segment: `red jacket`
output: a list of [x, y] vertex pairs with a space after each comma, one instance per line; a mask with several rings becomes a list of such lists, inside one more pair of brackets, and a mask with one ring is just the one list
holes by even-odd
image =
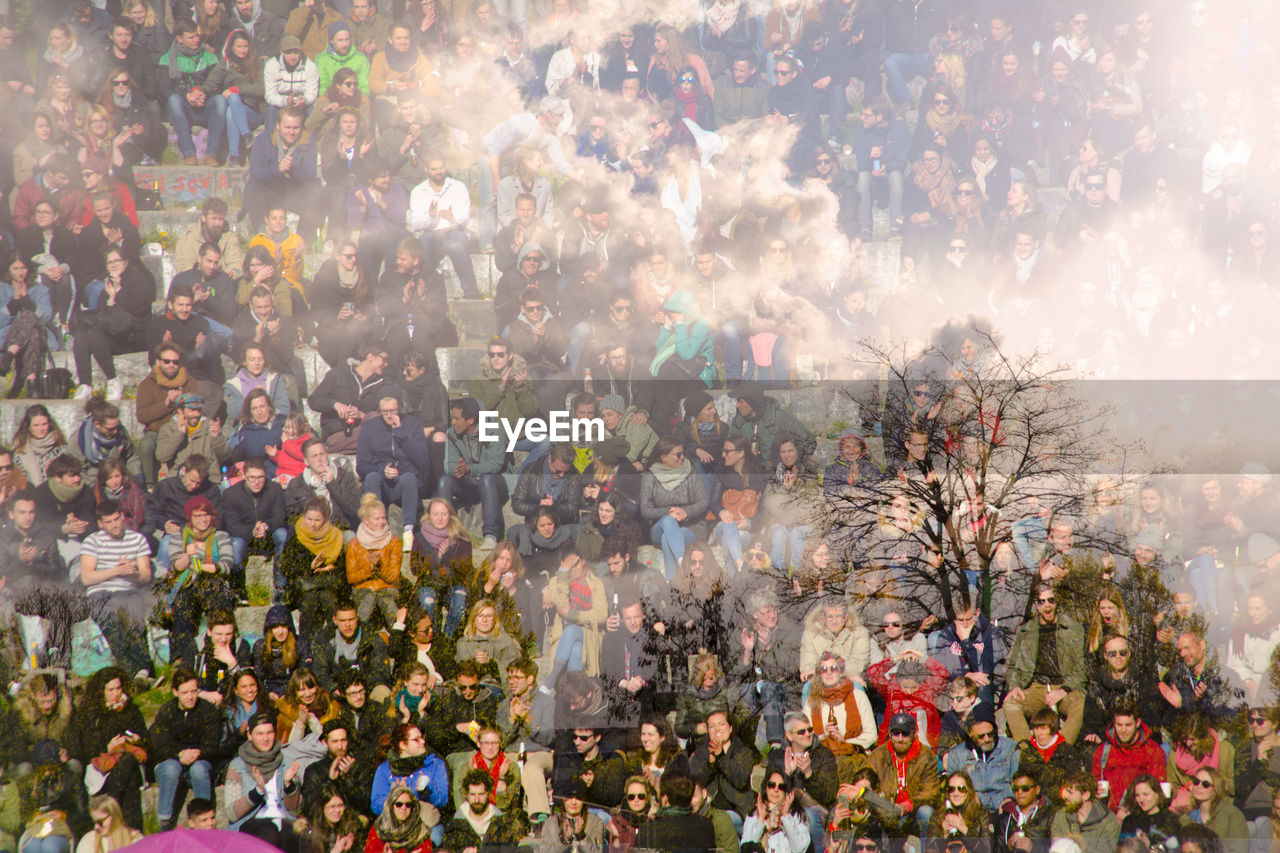
[[1110, 786], [1109, 808], [1114, 811], [1119, 807], [1124, 795], [1135, 778], [1143, 774], [1150, 774], [1160, 781], [1165, 781], [1167, 761], [1163, 748], [1150, 738], [1150, 730], [1146, 724], [1139, 722], [1139, 731], [1135, 742], [1126, 746], [1117, 742], [1113, 724], [1108, 726], [1105, 736], [1106, 742], [1098, 747], [1093, 758], [1092, 771], [1095, 778], [1108, 781]]
[[[134, 199], [131, 191], [126, 184], [118, 180], [110, 179], [110, 188], [117, 201], [117, 210], [124, 214], [135, 227], [139, 227], [139, 219]], [[95, 216], [92, 207], [92, 200], [88, 193], [82, 191], [78, 194], [82, 198], [79, 217], [81, 226], [88, 226], [93, 220]]]
[[[16, 187], [11, 200], [12, 224], [15, 233], [33, 223], [34, 208], [39, 201], [49, 196], [40, 180], [42, 174], [37, 174]], [[54, 202], [58, 215], [57, 223], [65, 227], [71, 225], [80, 200], [75, 191], [67, 189], [61, 192]]]
[[922, 662], [930, 672], [930, 678], [911, 694], [898, 687], [897, 679], [886, 676], [886, 671], [896, 664], [890, 657], [885, 659], [867, 669], [867, 681], [885, 698], [886, 708], [883, 720], [879, 728], [879, 743], [888, 742], [888, 726], [893, 715], [899, 712], [906, 712], [914, 716], [919, 708], [926, 712], [928, 743], [936, 749], [941, 731], [941, 718], [936, 706], [937, 697], [947, 688], [948, 676], [946, 669], [937, 661], [928, 657]]

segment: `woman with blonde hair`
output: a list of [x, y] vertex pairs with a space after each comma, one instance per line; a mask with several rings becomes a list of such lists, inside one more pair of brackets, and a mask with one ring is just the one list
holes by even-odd
[[733, 722], [740, 704], [721, 665], [717, 655], [704, 651], [694, 656], [690, 668], [688, 687], [677, 699], [674, 729], [677, 736], [688, 739], [706, 735], [706, 717], [714, 711], [724, 711]]
[[375, 495], [367, 493], [362, 496], [358, 512], [360, 520], [355, 537], [347, 544], [346, 561], [347, 580], [351, 584], [359, 618], [362, 624], [371, 624], [375, 611], [380, 611], [387, 630], [395, 624], [403, 552], [401, 538], [394, 535], [387, 521], [387, 508]]
[[526, 567], [517, 547], [508, 540], [501, 541], [476, 570], [467, 594], [468, 610], [478, 599], [488, 599], [494, 603], [504, 629], [514, 637], [523, 638], [541, 634], [540, 602], [532, 585], [526, 578]]
[[457, 643], [456, 660], [474, 659], [480, 666], [482, 674], [487, 680], [497, 684], [505, 684], [506, 667], [521, 656], [521, 650], [517, 642], [503, 627], [499, 618], [496, 604], [488, 598], [482, 598], [471, 604], [462, 634]]
[[1131, 625], [1120, 588], [1112, 584], [1108, 584], [1099, 591], [1086, 638], [1086, 651], [1096, 655], [1102, 646], [1104, 637], [1113, 634], [1129, 638]]
[[453, 637], [465, 614], [467, 581], [474, 572], [471, 538], [450, 501], [442, 497], [435, 497], [429, 501], [421, 522], [415, 534], [413, 550], [411, 554], [411, 570], [419, 580], [419, 603], [431, 613], [447, 596], [448, 613], [443, 629], [446, 635]]
[[1247, 853], [1250, 849], [1250, 829], [1244, 815], [1232, 801], [1230, 788], [1222, 772], [1218, 769], [1205, 766], [1196, 771], [1191, 790], [1192, 809], [1187, 821], [1197, 822], [1214, 832], [1221, 840], [1224, 853]]
[[[110, 112], [100, 104], [94, 103], [89, 108], [82, 137], [83, 145], [77, 156], [82, 165], [91, 157], [100, 157], [106, 160], [111, 171], [123, 167], [124, 160], [119, 147], [128, 136], [123, 132], [113, 136], [112, 118]], [[109, 178], [105, 183], [110, 184]]]
[[949, 89], [955, 96], [957, 105], [962, 106], [966, 104], [966, 94], [967, 74], [963, 55], [957, 50], [943, 50], [934, 55], [933, 60], [934, 73], [929, 85], [921, 96], [920, 119], [932, 101], [932, 94], [943, 87]]
[[673, 96], [678, 75], [687, 68], [691, 68], [697, 76], [702, 90], [709, 98], [714, 95], [714, 85], [709, 70], [701, 57], [691, 51], [685, 40], [673, 26], [665, 25], [657, 28], [653, 38], [654, 49], [646, 72], [644, 89], [657, 101]]
[[99, 794], [91, 798], [89, 806], [90, 816], [93, 821], [93, 829], [82, 837], [76, 848], [76, 853], [107, 853], [121, 849], [142, 839], [142, 833], [126, 824], [120, 807], [115, 798], [107, 794]]

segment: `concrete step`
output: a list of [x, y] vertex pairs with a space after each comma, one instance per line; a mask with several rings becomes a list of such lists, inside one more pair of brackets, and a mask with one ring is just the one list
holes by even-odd
[[486, 299], [451, 299], [449, 303], [450, 315], [458, 331], [461, 342], [465, 344], [476, 343], [487, 344], [487, 341], [497, 333], [493, 302]]
[[198, 208], [206, 198], [214, 196], [226, 199], [242, 195], [248, 172], [247, 168], [194, 166], [137, 166], [134, 170], [135, 178], [140, 185], [153, 187], [159, 191], [164, 208]]
[[480, 372], [487, 351], [483, 345], [475, 345], [452, 347], [438, 347], [435, 352], [442, 380], [449, 391], [465, 391], [471, 378]]
[[247, 639], [251, 637], [255, 639], [263, 638], [265, 618], [269, 609], [268, 605], [236, 607], [235, 612], [237, 627], [241, 635]]

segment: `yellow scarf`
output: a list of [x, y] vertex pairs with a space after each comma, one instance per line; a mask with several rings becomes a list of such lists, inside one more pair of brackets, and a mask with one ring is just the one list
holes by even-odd
[[185, 367], [180, 367], [176, 376], [172, 379], [167, 378], [160, 370], [158, 362], [153, 369], [153, 379], [163, 388], [168, 389], [184, 387], [189, 380], [189, 375]]
[[318, 533], [313, 534], [305, 524], [300, 516], [295, 523], [295, 532], [300, 542], [310, 551], [320, 557], [324, 565], [335, 565], [343, 549], [343, 539], [342, 532], [331, 523], [327, 521]]

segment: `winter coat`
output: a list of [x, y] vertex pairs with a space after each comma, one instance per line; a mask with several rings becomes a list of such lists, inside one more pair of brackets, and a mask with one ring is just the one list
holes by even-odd
[[854, 610], [850, 608], [847, 612], [845, 626], [835, 635], [826, 628], [822, 604], [814, 607], [804, 619], [800, 648], [799, 670], [803, 673], [816, 673], [819, 662], [824, 653], [830, 651], [844, 659], [846, 675], [851, 678], [861, 678], [871, 661], [871, 636], [867, 629], [861, 625]]
[[735, 415], [729, 426], [729, 435], [740, 435], [750, 438], [759, 455], [771, 464], [777, 463], [776, 447], [779, 438], [784, 435], [790, 435], [798, 440], [802, 457], [812, 456], [817, 450], [816, 437], [796, 417], [782, 408], [776, 399], [748, 391], [739, 395], [748, 400], [754, 413], [750, 419], [739, 413]]
[[757, 759], [755, 751], [735, 736], [731, 738], [727, 756], [722, 754], [713, 762], [709, 761], [708, 739], [704, 736], [700, 738], [689, 762], [689, 771], [696, 781], [706, 789], [707, 801], [715, 808], [736, 811], [740, 816], [753, 813], [756, 798], [751, 786], [752, 771]]
[[1265, 762], [1259, 761], [1257, 740], [1251, 740], [1249, 744], [1249, 758], [1238, 766], [1235, 779], [1236, 803], [1250, 820], [1270, 816], [1273, 794], [1280, 786], [1280, 750], [1274, 749], [1269, 750]]
[[1014, 853], [1015, 849], [1013, 845], [1014, 837], [1019, 832], [1032, 841], [1033, 845], [1031, 853], [1047, 853], [1050, 843], [1050, 826], [1053, 814], [1053, 807], [1043, 795], [1032, 806], [1029, 814], [1019, 822], [1021, 816], [1016, 804], [1011, 801], [1004, 803], [993, 819], [992, 845], [993, 853]]
[[[418, 794], [420, 799], [428, 801], [439, 809], [445, 808], [450, 794], [448, 771], [443, 759], [436, 755], [429, 753], [422, 757], [420, 766], [414, 759], [394, 759], [399, 770], [392, 768], [391, 761], [384, 761], [375, 771], [370, 800], [371, 808], [375, 815], [381, 815], [388, 795], [394, 784], [403, 783]], [[419, 791], [417, 783], [423, 776], [429, 781], [425, 790]], [[402, 772], [408, 764], [416, 765], [410, 773]]]
[[[520, 474], [511, 497], [511, 508], [514, 513], [524, 518], [526, 525], [532, 528], [535, 516], [541, 508], [541, 500], [546, 493], [544, 486], [544, 477], [549, 476], [549, 455], [538, 464], [529, 466]], [[577, 471], [571, 467], [563, 478], [560, 493], [552, 507], [557, 512], [557, 524], [561, 526], [578, 522], [583, 497], [582, 493], [583, 483]]]
[[387, 465], [394, 465], [403, 474], [415, 474], [420, 484], [430, 490], [431, 485], [426, 482], [430, 472], [430, 446], [424, 436], [422, 422], [414, 415], [402, 414], [399, 428], [391, 429], [381, 417], [370, 418], [361, 426], [356, 456], [357, 476], [362, 480], [370, 474], [375, 473], [381, 476]]
[[214, 484], [222, 483], [222, 466], [230, 455], [230, 447], [225, 433], [221, 432], [216, 436], [211, 433], [209, 418], [202, 418], [194, 433], [189, 432], [186, 425], [172, 417], [160, 427], [156, 449], [156, 457], [158, 462], [175, 470], [183, 465], [188, 457], [199, 454], [209, 461], [209, 481]]
[[[334, 478], [327, 484], [328, 498], [332, 506], [335, 524], [354, 530], [359, 525], [358, 510], [362, 492], [360, 482], [348, 467], [336, 465]], [[301, 515], [305, 503], [317, 495], [316, 490], [306, 482], [305, 476], [300, 475], [290, 480], [289, 485], [285, 491], [285, 509], [286, 517], [291, 519]]]
[[17, 712], [21, 730], [15, 733], [23, 743], [18, 751], [27, 752], [37, 743], [44, 740], [52, 740], [64, 746], [68, 746], [68, 739], [71, 735], [73, 717], [70, 693], [65, 687], [59, 690], [58, 702], [55, 706], [52, 714], [47, 716], [41, 713], [35, 701], [35, 697], [29, 683], [21, 689], [14, 702], [14, 708]]
[[905, 778], [907, 793], [910, 800], [909, 808], [899, 798], [899, 783], [895, 766], [892, 746], [886, 742], [878, 746], [869, 754], [867, 762], [880, 778], [880, 794], [908, 810], [913, 810], [922, 805], [932, 805], [938, 800], [941, 787], [937, 769], [937, 758], [934, 752], [922, 744], [918, 744], [918, 752], [907, 764]]
[[201, 757], [207, 760], [215, 755], [221, 730], [221, 713], [215, 705], [203, 699], [198, 699], [195, 706], [189, 710], [181, 709], [176, 698], [172, 698], [160, 708], [149, 731], [153, 748], [150, 758], [156, 764], [169, 759], [176, 759], [181, 751], [190, 748], [201, 750]]
[[186, 523], [184, 508], [187, 501], [194, 497], [205, 497], [214, 505], [218, 517], [222, 517], [221, 508], [222, 492], [216, 483], [206, 479], [195, 492], [188, 491], [180, 477], [173, 476], [163, 479], [148, 493], [145, 519], [139, 532], [150, 538], [158, 530], [162, 535], [167, 521], [172, 521], [181, 526]]
[[888, 727], [892, 715], [899, 712], [906, 712], [914, 716], [917, 710], [924, 709], [927, 721], [927, 737], [930, 745], [936, 745], [941, 733], [941, 720], [935, 702], [946, 689], [948, 683], [945, 670], [937, 661], [927, 657], [923, 662], [931, 674], [930, 678], [913, 693], [907, 693], [898, 686], [896, 678], [891, 678], [887, 673], [896, 663], [892, 657], [887, 657], [867, 669], [867, 682], [884, 697], [886, 704], [885, 716], [880, 727], [880, 742], [887, 743], [889, 739]]
[[1115, 815], [1099, 802], [1089, 800], [1087, 813], [1081, 818], [1075, 815], [1070, 815], [1063, 809], [1057, 810], [1051, 822], [1051, 834], [1054, 839], [1068, 837], [1076, 841], [1083, 853], [1114, 853], [1119, 835], [1119, 826]]
[[118, 712], [101, 709], [99, 713], [88, 713], [78, 712], [64, 744], [71, 756], [87, 765], [96, 757], [108, 753], [108, 743], [118, 735], [129, 732], [139, 735], [140, 739], [134, 744], [147, 751], [151, 750], [144, 718], [139, 708], [130, 700]]
[[946, 773], [964, 771], [971, 777], [975, 791], [984, 808], [993, 813], [998, 810], [1005, 799], [1012, 797], [1010, 783], [1018, 766], [1021, 755], [1014, 740], [1009, 737], [999, 737], [993, 750], [985, 754], [969, 743], [958, 744], [946, 753], [942, 764]]
[[1280, 644], [1280, 624], [1273, 622], [1259, 630], [1250, 630], [1251, 626], [1238, 624], [1230, 636], [1227, 666], [1242, 683], [1252, 682], [1260, 685], [1259, 698], [1271, 695], [1269, 675], [1273, 653]]
[[393, 680], [390, 656], [387, 645], [378, 634], [365, 628], [361, 628], [357, 648], [357, 660], [348, 662], [338, 658], [336, 648], [337, 627], [318, 634], [312, 646], [313, 659], [312, 670], [322, 688], [331, 691], [336, 689], [340, 671], [347, 666], [353, 666], [360, 671], [370, 685], [391, 684]]
[[[558, 574], [552, 580], [549, 586], [552, 601], [556, 608], [551, 625], [544, 640], [544, 650], [548, 660], [554, 660], [555, 652], [566, 623], [581, 625], [583, 632], [583, 669], [587, 675], [594, 677], [599, 675], [599, 661], [603, 638], [604, 624], [608, 615], [605, 589], [602, 580], [593, 574], [588, 573], [585, 579], [591, 595], [590, 609], [583, 611], [569, 610], [569, 580]], [[568, 617], [560, 616], [559, 608], [567, 609]]]
[[506, 466], [505, 444], [501, 441], [481, 442], [477, 432], [473, 432], [459, 436], [451, 426], [446, 432], [445, 453], [443, 470], [451, 476], [459, 458], [466, 460], [469, 470], [468, 476], [476, 476], [502, 473]]
[[288, 105], [290, 95], [302, 95], [305, 104], [310, 105], [316, 101], [319, 93], [319, 75], [316, 63], [304, 55], [294, 69], [289, 70], [280, 56], [273, 56], [266, 61], [263, 71], [264, 99], [268, 105], [282, 108]]
[[308, 399], [308, 406], [320, 415], [322, 435], [325, 439], [344, 430], [345, 424], [336, 414], [332, 405], [339, 402], [355, 406], [363, 413], [378, 412], [378, 400], [385, 396], [397, 396], [396, 384], [381, 374], [375, 374], [366, 379], [361, 379], [355, 371], [356, 361], [350, 358], [346, 366], [338, 365], [330, 370], [312, 392]]
[[[469, 395], [480, 403], [482, 410], [496, 411], [499, 418], [513, 426], [521, 418], [537, 415], [540, 409], [534, 392], [531, 378], [519, 383], [504, 383], [501, 375], [493, 369], [486, 355], [480, 374], [470, 380]], [[516, 353], [511, 360], [510, 376], [528, 369], [523, 356]], [[505, 445], [495, 441], [492, 445], [500, 449]], [[453, 470], [446, 464], [446, 470]]]
[[[1081, 624], [1065, 613], [1058, 612], [1056, 623], [1058, 631], [1057, 637], [1058, 661], [1064, 687], [1071, 692], [1085, 689], [1086, 677], [1084, 662], [1084, 632]], [[1034, 676], [1037, 651], [1041, 626], [1037, 616], [1027, 620], [1017, 629], [1010, 651], [1006, 667], [1006, 682], [1010, 688], [1016, 687], [1024, 689], [1030, 685]]]
[[[265, 797], [256, 790], [256, 783], [246, 762], [237, 755], [230, 763], [227, 769], [223, 793], [229, 823], [228, 830], [239, 831], [242, 825], [256, 816], [266, 804]], [[289, 764], [283, 762], [268, 782], [276, 788], [275, 796], [285, 811], [296, 817], [302, 809], [302, 783], [301, 774], [297, 775], [286, 785], [284, 780]]]
[[978, 615], [975, 625], [966, 640], [960, 640], [953, 623], [949, 623], [929, 638], [930, 655], [946, 668], [950, 680], [974, 672], [980, 672], [992, 677], [996, 676], [998, 667], [1005, 657], [1003, 633], [994, 627], [985, 616]]
[[[1064, 781], [1073, 774], [1086, 769], [1088, 760], [1081, 750], [1066, 741], [1064, 736], [1059, 733], [1047, 748], [1042, 748], [1033, 740], [1020, 743], [1020, 751], [1019, 770], [1034, 772], [1042, 788], [1056, 804], [1060, 802], [1060, 790]], [[1120, 794], [1127, 790], [1122, 787]]]
[[243, 480], [223, 491], [223, 512], [221, 525], [232, 537], [252, 541], [254, 528], [259, 520], [267, 524], [269, 537], [272, 531], [284, 528], [286, 523], [284, 490], [276, 482], [268, 480], [260, 493], [254, 494]]
[[705, 484], [699, 475], [691, 468], [688, 477], [673, 490], [665, 489], [651, 470], [645, 472], [641, 479], [640, 511], [642, 518], [652, 524], [668, 515], [668, 509], [679, 506], [688, 513], [680, 526], [687, 527], [700, 523], [703, 519], [710, 503]]

